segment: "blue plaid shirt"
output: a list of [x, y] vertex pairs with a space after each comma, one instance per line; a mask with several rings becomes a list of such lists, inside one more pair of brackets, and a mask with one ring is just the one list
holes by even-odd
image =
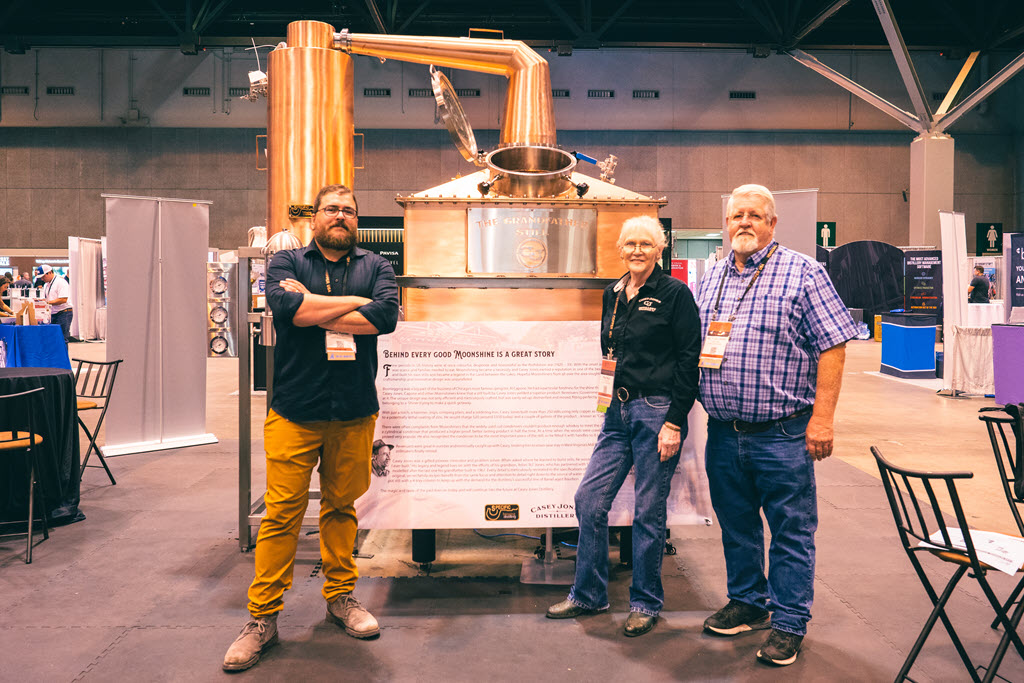
[[727, 273], [717, 320], [726, 321], [735, 314], [722, 368], [701, 370], [699, 399], [710, 416], [715, 419], [760, 422], [781, 418], [814, 404], [818, 359], [821, 352], [855, 337], [857, 327], [822, 266], [809, 257], [780, 246], [769, 260], [759, 278], [737, 308], [737, 301], [772, 247], [773, 242], [749, 257], [742, 273], [737, 270], [732, 252], [713, 266], [700, 282], [697, 298], [702, 326], [702, 338], [706, 337], [723, 273]]

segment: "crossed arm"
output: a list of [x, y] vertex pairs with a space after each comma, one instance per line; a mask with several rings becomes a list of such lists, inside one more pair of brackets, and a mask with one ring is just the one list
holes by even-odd
[[369, 298], [357, 296], [328, 296], [313, 294], [300, 282], [291, 278], [281, 280], [280, 287], [286, 291], [303, 294], [303, 300], [292, 321], [298, 327], [318, 326], [329, 330], [360, 335], [379, 335], [379, 330], [356, 309], [371, 302]]

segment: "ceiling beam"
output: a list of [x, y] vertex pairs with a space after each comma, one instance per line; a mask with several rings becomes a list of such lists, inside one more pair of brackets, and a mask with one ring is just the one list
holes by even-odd
[[822, 75], [846, 90], [887, 114], [917, 132], [925, 132], [927, 129], [917, 117], [910, 113], [905, 111], [823, 63], [811, 55], [798, 49], [791, 49], [786, 52], [797, 61]]
[[925, 94], [900, 31], [892, 14], [889, 0], [872, 0], [872, 4], [878, 16], [906, 89], [919, 120], [923, 122], [930, 128], [932, 121], [932, 114]]
[[985, 99], [997, 89], [1024, 68], [1024, 53], [1022, 53], [980, 87], [973, 94], [966, 98], [944, 116], [935, 121], [935, 128], [943, 132], [964, 115]]
[[549, 8], [565, 25], [575, 36], [576, 38], [580, 38], [584, 36], [584, 31], [566, 11], [558, 4], [557, 0], [545, 0], [545, 3]]
[[405, 20], [399, 28], [396, 33], [400, 34], [404, 33], [405, 29], [431, 4], [432, 0], [422, 0], [422, 1]]
[[936, 121], [947, 113], [952, 105], [964, 82], [973, 68], [980, 53], [979, 51], [975, 51], [970, 54], [958, 75], [951, 86], [939, 107], [935, 113]]
[[176, 34], [180, 36], [183, 32], [182, 29], [178, 26], [170, 15], [162, 7], [157, 0], [150, 0], [150, 2], [158, 12], [174, 29]]
[[618, 20], [629, 8], [633, 3], [634, 0], [622, 0], [619, 4], [619, 6], [615, 13], [610, 16], [596, 33], [595, 38], [600, 39]]
[[789, 47], [794, 47], [802, 41], [805, 37], [818, 28], [829, 18], [851, 0], [835, 0], [830, 5], [824, 8], [812, 19], [795, 33], [790, 39], [790, 43]]

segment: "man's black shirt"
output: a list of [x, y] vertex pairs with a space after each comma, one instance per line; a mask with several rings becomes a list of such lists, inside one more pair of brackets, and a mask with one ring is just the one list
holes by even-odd
[[[685, 283], [664, 273], [658, 264], [632, 301], [626, 301], [625, 286], [629, 280], [629, 274], [604, 289], [601, 336], [602, 352], [606, 355], [611, 347], [616, 361], [615, 386], [645, 393], [671, 396], [672, 402], [665, 420], [679, 426], [685, 425], [686, 417], [697, 395], [699, 374], [698, 369], [701, 335], [698, 310], [691, 292]], [[609, 334], [614, 310], [615, 320], [610, 341]]]
[[969, 303], [990, 303], [989, 292], [990, 282], [986, 276], [982, 275], [977, 275], [972, 280], [970, 284], [973, 288], [969, 295]]
[[[300, 327], [293, 325], [293, 319], [303, 300], [304, 294], [284, 291], [279, 283], [288, 277], [299, 281], [313, 294], [342, 296], [351, 295], [369, 298], [372, 302], [356, 309], [383, 335], [395, 330], [398, 314], [398, 291], [393, 269], [388, 260], [355, 246], [349, 256], [337, 262], [327, 261], [312, 240], [306, 248], [282, 251], [274, 255], [268, 267], [266, 289], [267, 303], [273, 313], [277, 339], [274, 351], [273, 410], [290, 421], [302, 423], [332, 420], [349, 420], [369, 416], [379, 411], [375, 382], [377, 367], [377, 335], [355, 335], [357, 358], [353, 361], [327, 361], [325, 330], [318, 326]], [[328, 292], [325, 278], [329, 274], [332, 292]]]

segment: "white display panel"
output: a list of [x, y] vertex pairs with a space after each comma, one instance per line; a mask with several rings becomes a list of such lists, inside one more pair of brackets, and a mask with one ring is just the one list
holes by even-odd
[[122, 359], [106, 422], [106, 456], [217, 442], [216, 437], [205, 432], [206, 354], [206, 270], [210, 201], [104, 195], [106, 202], [107, 298], [107, 360]]
[[[371, 474], [371, 489], [356, 503], [360, 527], [382, 529], [517, 527], [575, 527], [574, 494], [588, 462], [604, 417], [596, 411], [600, 359], [599, 322], [571, 322], [400, 322], [395, 333], [380, 338], [378, 384], [381, 409], [375, 438], [391, 447], [385, 474]], [[668, 524], [710, 524], [711, 508], [704, 462], [706, 415], [697, 403], [689, 414], [689, 429], [668, 501]], [[633, 475], [628, 476], [608, 517], [612, 527], [632, 524]]]

